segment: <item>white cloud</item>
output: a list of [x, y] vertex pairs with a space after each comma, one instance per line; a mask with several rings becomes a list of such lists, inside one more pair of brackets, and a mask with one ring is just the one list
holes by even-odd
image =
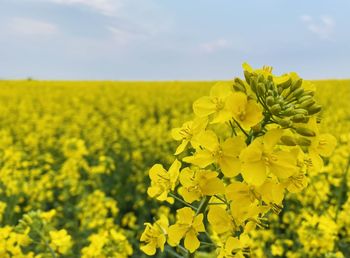
[[113, 26], [107, 26], [107, 29], [111, 32], [116, 43], [120, 45], [125, 45], [135, 40], [145, 38], [145, 35], [139, 34], [141, 33], [134, 32], [130, 30], [120, 28]]
[[218, 39], [210, 42], [206, 42], [199, 45], [201, 46], [199, 46], [202, 51], [209, 53], [215, 52], [219, 50], [229, 48], [231, 45], [229, 41], [225, 39]]
[[52, 35], [57, 34], [58, 30], [57, 26], [51, 23], [45, 21], [37, 20], [29, 18], [15, 17], [10, 20], [8, 25], [8, 29], [11, 34], [15, 34], [21, 36], [48, 36]]
[[335, 26], [335, 22], [333, 18], [329, 16], [322, 16], [319, 21], [316, 20], [312, 17], [308, 15], [304, 15], [299, 18], [304, 22], [304, 23], [309, 31], [313, 33], [322, 39], [330, 39], [334, 30]]
[[118, 10], [122, 7], [122, 0], [47, 0], [49, 1], [57, 4], [68, 5], [76, 5], [85, 6], [94, 10], [107, 16], [111, 16], [115, 15]]

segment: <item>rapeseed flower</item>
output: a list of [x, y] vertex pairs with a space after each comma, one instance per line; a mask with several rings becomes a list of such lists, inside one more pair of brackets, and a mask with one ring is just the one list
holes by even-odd
[[276, 150], [275, 148], [282, 135], [282, 129], [274, 129], [267, 132], [264, 136], [256, 138], [248, 147], [244, 149], [240, 155], [240, 159], [242, 163], [242, 174], [245, 181], [250, 184], [257, 185], [261, 185], [266, 179], [270, 172], [279, 178], [285, 179], [296, 173], [298, 171], [297, 164], [297, 156], [292, 152], [281, 150]]
[[147, 192], [149, 196], [158, 200], [163, 201], [168, 200], [166, 201], [172, 202], [172, 198], [168, 197], [169, 192], [174, 190], [177, 183], [179, 172], [181, 166], [181, 162], [176, 159], [170, 167], [168, 171], [165, 170], [161, 164], [157, 164], [152, 167], [149, 172], [149, 176], [151, 180], [151, 185], [148, 189]]
[[175, 224], [169, 227], [168, 234], [168, 243], [173, 246], [178, 245], [181, 239], [184, 238], [184, 247], [192, 253], [200, 246], [200, 242], [197, 237], [199, 232], [204, 232], [205, 230], [203, 222], [203, 214], [196, 215], [192, 209], [187, 207], [177, 210], [177, 219]]
[[219, 142], [218, 138], [214, 132], [210, 130], [208, 130], [199, 135], [197, 139], [199, 144], [201, 148], [197, 150], [193, 156], [185, 157], [183, 161], [199, 166], [200, 168], [204, 168], [211, 164], [218, 164], [222, 171], [225, 176], [230, 177], [236, 176], [239, 173], [241, 166], [239, 159], [240, 152], [246, 147], [244, 139], [238, 136], [226, 139], [223, 143]]

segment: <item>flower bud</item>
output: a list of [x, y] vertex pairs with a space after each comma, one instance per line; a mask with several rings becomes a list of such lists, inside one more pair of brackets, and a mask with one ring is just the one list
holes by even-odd
[[278, 104], [274, 104], [271, 108], [270, 110], [272, 114], [277, 115], [281, 110], [281, 106]]
[[251, 79], [249, 84], [253, 92], [257, 93], [257, 82], [256, 78], [253, 78]]
[[263, 75], [261, 74], [259, 74], [258, 77], [258, 83], [264, 83], [265, 81], [265, 79]]
[[297, 114], [301, 114], [306, 115], [308, 114], [308, 111], [306, 109], [298, 108], [296, 109], [295, 110], [296, 115]]
[[282, 115], [287, 116], [291, 116], [295, 114], [296, 114], [296, 113], [293, 107], [289, 107], [280, 113], [282, 113]]
[[303, 123], [301, 122], [305, 121], [305, 116], [302, 114], [298, 114], [294, 115], [291, 119], [293, 122], [298, 123]]
[[262, 83], [258, 83], [257, 88], [258, 95], [263, 96], [264, 96], [265, 90], [265, 85]]
[[283, 88], [282, 87], [278, 87], [277, 90], [279, 95], [282, 94], [283, 90]]
[[274, 120], [280, 125], [284, 128], [288, 128], [292, 126], [293, 125], [292, 121], [286, 119], [282, 119], [278, 117], [275, 117]]
[[322, 106], [315, 104], [317, 105], [314, 105], [308, 108], [308, 113], [311, 115], [315, 114], [321, 111], [322, 107]]
[[301, 146], [310, 146], [311, 144], [311, 140], [307, 138], [303, 137], [299, 137], [297, 140], [297, 144]]
[[246, 90], [245, 86], [243, 82], [243, 81], [238, 78], [235, 78], [234, 82], [235, 81], [235, 83], [233, 85], [233, 87], [235, 90], [236, 91], [244, 92], [245, 94]]
[[296, 146], [297, 144], [297, 143], [294, 137], [285, 135], [280, 138], [282, 139], [280, 139], [283, 144], [289, 146]]
[[290, 86], [292, 82], [291, 78], [289, 78], [289, 79], [282, 83], [277, 85], [279, 88], [286, 89], [289, 87], [290, 87]]
[[299, 134], [303, 136], [312, 137], [316, 136], [316, 133], [310, 129], [303, 127], [297, 127], [299, 128], [295, 128], [295, 131]]
[[312, 96], [303, 94], [303, 96], [299, 98], [299, 101], [300, 103], [305, 101], [309, 99], [312, 99]]
[[303, 88], [299, 88], [297, 89], [293, 92], [293, 96], [297, 98], [298, 97], [304, 92], [304, 89]]
[[292, 90], [290, 91], [295, 91], [295, 90], [300, 88], [302, 84], [303, 79], [302, 81], [302, 79], [299, 79], [297, 80], [292, 84], [290, 89]]
[[266, 99], [266, 102], [268, 106], [272, 106], [275, 102], [273, 97], [272, 96], [268, 96]]
[[315, 92], [310, 90], [306, 90], [304, 93], [305, 95], [314, 96], [315, 94]]
[[251, 82], [251, 73], [245, 70], [244, 71], [244, 76], [247, 83], [250, 84]]
[[301, 109], [302, 108], [305, 108], [313, 105], [314, 103], [315, 105], [315, 100], [313, 99], [309, 99], [305, 101], [300, 104]]

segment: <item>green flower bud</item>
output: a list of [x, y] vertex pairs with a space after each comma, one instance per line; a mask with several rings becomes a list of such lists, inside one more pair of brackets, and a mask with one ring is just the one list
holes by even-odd
[[302, 84], [303, 80], [301, 79], [296, 80], [293, 84], [292, 84], [290, 88], [292, 90], [290, 91], [295, 91], [295, 90], [300, 88]]
[[315, 92], [310, 90], [306, 90], [304, 93], [305, 95], [314, 96], [315, 94]]
[[282, 119], [278, 117], [275, 117], [274, 120], [280, 125], [284, 128], [288, 128], [292, 126], [293, 125], [292, 121], [286, 119]]
[[297, 144], [297, 143], [294, 137], [290, 136], [282, 136], [281, 139], [280, 139], [283, 144], [289, 146], [296, 146]]
[[313, 99], [309, 99], [305, 101], [300, 104], [301, 109], [302, 108], [305, 108], [311, 106], [317, 102]]
[[295, 131], [299, 134], [303, 136], [312, 137], [316, 136], [316, 133], [310, 129], [303, 127], [297, 127], [299, 128], [295, 128]]
[[252, 78], [250, 81], [250, 83], [249, 83], [251, 88], [253, 92], [257, 93], [257, 82], [256, 78]]
[[279, 89], [280, 88], [283, 90], [289, 88], [291, 86], [292, 82], [291, 78], [288, 79], [288, 80], [282, 83], [277, 85]]
[[295, 110], [296, 115], [297, 114], [301, 114], [306, 115], [308, 114], [308, 111], [306, 109], [298, 108], [296, 109]]
[[311, 140], [307, 138], [303, 137], [299, 137], [297, 140], [297, 144], [301, 146], [310, 146], [311, 144]]
[[258, 77], [258, 83], [264, 83], [265, 81], [265, 79], [263, 75], [261, 74], [259, 74]]
[[266, 103], [268, 106], [272, 106], [275, 102], [274, 98], [272, 96], [268, 96], [266, 99]]
[[280, 113], [279, 112], [281, 111], [281, 106], [278, 104], [274, 104], [271, 108], [270, 110], [272, 114], [276, 115]]
[[278, 87], [277, 90], [279, 95], [281, 95], [283, 91], [283, 88], [282, 87]]
[[282, 111], [281, 114], [285, 116], [291, 116], [295, 114], [296, 114], [296, 113], [293, 107], [288, 107], [288, 108]]
[[257, 92], [259, 96], [264, 96], [265, 92], [265, 85], [262, 83], [258, 83], [257, 88]]
[[297, 114], [291, 118], [292, 121], [296, 123], [303, 123], [301, 122], [305, 121], [305, 116], [302, 114]]
[[312, 115], [317, 113], [321, 111], [322, 107], [322, 106], [315, 104], [317, 105], [314, 105], [310, 107], [308, 107], [308, 111], [309, 115]]
[[247, 83], [250, 84], [251, 82], [251, 73], [245, 70], [244, 71], [244, 76]]
[[238, 78], [235, 78], [234, 82], [236, 83], [233, 84], [233, 88], [237, 91], [243, 92], [246, 93], [246, 89], [243, 81]]
[[312, 96], [303, 94], [303, 96], [299, 98], [299, 102], [301, 103], [309, 99], [312, 99]]
[[301, 94], [302, 96], [302, 94], [304, 91], [304, 89], [303, 88], [300, 88], [296, 89], [293, 93], [293, 97], [294, 97], [298, 98]]

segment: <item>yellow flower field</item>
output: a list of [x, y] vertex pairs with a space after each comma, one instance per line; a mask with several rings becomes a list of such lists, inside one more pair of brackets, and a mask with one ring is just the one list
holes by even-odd
[[[93, 82], [29, 81], [0, 81], [0, 257], [82, 257], [86, 258], [141, 257], [152, 255], [159, 257], [282, 257], [294, 258], [319, 257], [335, 258], [350, 257], [350, 81], [338, 80], [303, 82], [304, 93], [297, 94], [299, 80], [291, 75], [287, 78], [276, 77], [273, 81], [280, 89], [295, 86], [294, 96], [303, 110], [307, 109], [309, 117], [301, 112], [291, 118], [298, 127], [292, 128], [282, 123], [288, 115], [280, 110], [282, 104], [277, 102], [266, 93], [263, 100], [271, 114], [270, 120], [263, 120], [265, 109], [250, 94], [261, 94], [258, 88], [250, 90], [239, 88], [239, 81], [231, 82], [119, 82], [99, 81]], [[271, 72], [268, 68], [255, 71], [245, 65], [249, 78], [260, 75], [267, 81]], [[311, 84], [316, 85], [316, 91], [308, 90]], [[323, 107], [319, 113], [315, 101]]]

